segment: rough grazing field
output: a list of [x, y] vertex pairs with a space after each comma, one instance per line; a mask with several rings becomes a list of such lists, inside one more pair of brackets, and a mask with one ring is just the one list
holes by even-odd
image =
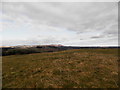
[[23, 55], [19, 55], [3, 56], [2, 66], [3, 72], [2, 74], [3, 78], [3, 88], [117, 88], [118, 86], [118, 53], [117, 49], [79, 49], [77, 50], [69, 50], [57, 52], [47, 53], [39, 53]]

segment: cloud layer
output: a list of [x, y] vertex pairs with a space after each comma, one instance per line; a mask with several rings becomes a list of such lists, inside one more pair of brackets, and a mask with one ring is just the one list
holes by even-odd
[[103, 2], [105, 3], [99, 2], [94, 3], [92, 2], [61, 2], [41, 3], [43, 2], [35, 3], [14, 3], [6, 3], [8, 2], [2, 4], [2, 19], [0, 19], [0, 23], [2, 23], [3, 27], [2, 31], [3, 35], [3, 45], [15, 45], [22, 44], [20, 45], [27, 44], [57, 44], [70, 45], [81, 46], [85, 46], [92, 45], [90, 46], [97, 45], [117, 45], [118, 43], [118, 4], [114, 2]]

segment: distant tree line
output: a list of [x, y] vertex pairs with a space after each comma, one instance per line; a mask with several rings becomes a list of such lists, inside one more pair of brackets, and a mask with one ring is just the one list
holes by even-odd
[[11, 55], [20, 55], [25, 54], [36, 53], [39, 52], [33, 49], [10, 49], [4, 50], [3, 48], [2, 52], [2, 56]]
[[52, 52], [65, 50], [72, 49], [87, 49], [87, 48], [91, 49], [100, 48], [104, 49], [109, 48], [119, 48], [117, 47], [78, 47], [64, 46], [58, 46], [60, 47], [52, 46], [36, 46], [36, 47], [22, 48], [14, 48], [8, 47], [10, 48], [6, 47], [8, 48], [4, 47], [6, 48], [0, 48], [0, 56], [3, 55], [1, 56], [14, 55], [20, 55], [24, 54], [37, 53], [48, 52]]
[[65, 48], [63, 48], [52, 46], [37, 46], [37, 47], [23, 48], [2, 48], [2, 55], [1, 53], [2, 56], [13, 55], [20, 55], [24, 54], [37, 53], [48, 52], [52, 52], [65, 50]]

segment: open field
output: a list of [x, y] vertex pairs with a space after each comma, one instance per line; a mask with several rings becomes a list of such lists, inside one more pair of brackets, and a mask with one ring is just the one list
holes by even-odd
[[2, 62], [2, 66], [3, 72], [2, 70], [3, 82], [3, 88], [117, 88], [118, 86], [118, 53], [117, 49], [77, 49], [75, 50], [68, 50], [64, 51], [54, 52], [46, 53], [48, 52], [42, 53], [29, 54], [23, 55], [19, 55], [3, 56]]

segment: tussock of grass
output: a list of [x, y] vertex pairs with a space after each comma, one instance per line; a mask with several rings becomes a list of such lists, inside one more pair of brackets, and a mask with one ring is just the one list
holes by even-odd
[[57, 52], [49, 53], [39, 53], [23, 55], [21, 55], [3, 56], [3, 74], [2, 72], [3, 80], [3, 88], [117, 88], [118, 86], [118, 62], [117, 49], [79, 49], [77, 50], [69, 50]]

